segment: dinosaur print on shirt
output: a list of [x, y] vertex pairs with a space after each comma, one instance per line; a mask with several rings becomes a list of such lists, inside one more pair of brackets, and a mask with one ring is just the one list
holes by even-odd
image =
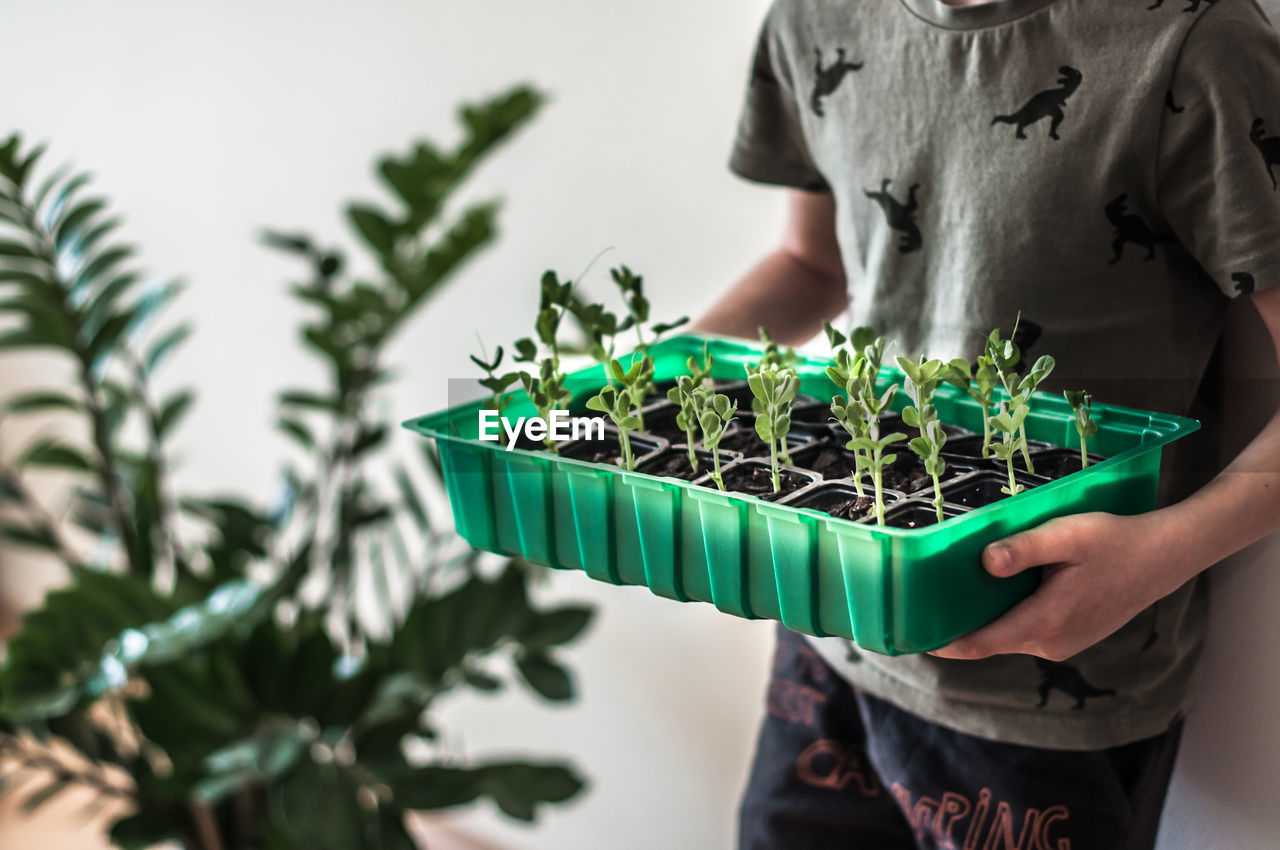
[[1251, 127], [1250, 140], [1262, 155], [1265, 166], [1273, 184], [1273, 192], [1277, 187], [1277, 179], [1273, 169], [1276, 164], [1280, 163], [1280, 137], [1267, 137], [1263, 118], [1259, 117], [1255, 119]]
[[996, 123], [1016, 124], [1016, 139], [1026, 139], [1025, 128], [1047, 117], [1051, 118], [1049, 137], [1055, 140], [1061, 139], [1057, 131], [1065, 116], [1063, 110], [1067, 101], [1078, 89], [1083, 79], [1083, 72], [1066, 65], [1059, 68], [1059, 87], [1041, 92], [1032, 97], [1021, 109], [1011, 115], [997, 115], [992, 122], [993, 127]]
[[1064, 663], [1054, 662], [1039, 658], [1033, 658], [1042, 673], [1042, 681], [1038, 688], [1040, 700], [1036, 707], [1043, 708], [1048, 704], [1050, 693], [1056, 688], [1076, 700], [1072, 708], [1076, 710], [1083, 709], [1088, 698], [1105, 696], [1116, 697], [1116, 690], [1108, 688], [1098, 688], [1090, 684], [1075, 667]]
[[1155, 233], [1141, 216], [1126, 212], [1127, 193], [1123, 193], [1105, 206], [1106, 216], [1115, 229], [1115, 237], [1112, 244], [1115, 254], [1108, 264], [1117, 264], [1122, 258], [1124, 246], [1131, 242], [1147, 249], [1147, 254], [1144, 260], [1149, 261], [1155, 258], [1155, 247], [1158, 243], [1173, 241], [1173, 237]]
[[846, 52], [844, 48], [836, 48], [837, 57], [834, 63], [824, 69], [821, 48], [815, 48], [816, 60], [814, 86], [810, 101], [811, 108], [818, 117], [825, 116], [822, 100], [836, 91], [848, 73], [860, 70], [864, 66], [862, 62], [854, 63], [846, 61]]
[[1235, 290], [1238, 294], [1246, 295], [1251, 294], [1255, 291], [1256, 283], [1253, 275], [1247, 272], [1238, 272], [1231, 275], [1232, 280], [1236, 283]]
[[885, 178], [879, 191], [875, 192], [868, 190], [864, 191], [867, 197], [877, 202], [883, 211], [890, 228], [899, 231], [902, 235], [899, 241], [899, 251], [904, 254], [919, 250], [923, 243], [922, 235], [915, 221], [915, 214], [918, 209], [916, 194], [920, 184], [913, 184], [909, 189], [907, 203], [901, 204], [887, 191], [892, 179]]

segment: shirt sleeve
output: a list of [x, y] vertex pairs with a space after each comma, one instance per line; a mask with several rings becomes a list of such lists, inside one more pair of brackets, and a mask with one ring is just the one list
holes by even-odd
[[731, 172], [749, 180], [811, 191], [829, 191], [829, 185], [815, 165], [804, 138], [799, 109], [782, 45], [774, 27], [777, 5], [766, 18], [760, 32], [752, 63], [746, 94], [729, 163]]
[[1162, 212], [1179, 239], [1226, 295], [1232, 298], [1280, 284], [1280, 36], [1252, 0], [1220, 0], [1205, 11], [1188, 34], [1173, 75], [1163, 118], [1157, 165], [1159, 198]]

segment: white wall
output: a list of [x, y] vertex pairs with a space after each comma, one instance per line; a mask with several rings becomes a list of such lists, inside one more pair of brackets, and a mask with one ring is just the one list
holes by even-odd
[[[491, 344], [524, 333], [538, 273], [551, 266], [573, 275], [602, 248], [647, 275], [663, 314], [696, 311], [775, 239], [780, 213], [777, 194], [740, 184], [724, 168], [754, 34], [768, 0], [656, 0], [630, 5], [587, 0], [431, 2], [116, 2], [9, 0], [0, 16], [7, 37], [1, 57], [3, 124], [53, 143], [53, 155], [89, 167], [128, 220], [152, 270], [191, 283], [179, 311], [199, 319], [199, 333], [168, 370], [171, 380], [199, 387], [200, 406], [179, 437], [189, 487], [271, 493], [280, 442], [270, 434], [275, 389], [315, 377], [292, 337], [300, 317], [284, 292], [293, 267], [252, 243], [258, 225], [308, 229], [327, 239], [341, 238], [338, 200], [376, 192], [369, 167], [374, 154], [420, 135], [447, 136], [454, 103], [529, 78], [556, 98], [536, 125], [482, 172], [477, 188], [506, 195], [505, 238], [448, 290], [394, 352], [403, 370], [391, 415], [400, 419], [444, 405], [447, 378], [471, 375], [466, 356], [479, 328]], [[572, 755], [594, 779], [592, 793], [529, 830], [510, 826], [480, 807], [461, 818], [478, 830], [522, 848], [729, 848], [735, 806], [762, 706], [770, 628], [568, 575], [557, 576], [551, 593], [598, 602], [604, 615], [574, 657], [584, 696], [573, 708], [546, 710], [523, 698], [455, 702], [444, 718], [454, 747], [476, 754], [514, 746]], [[1271, 719], [1280, 715], [1280, 629], [1273, 615], [1280, 547], [1272, 541], [1216, 571], [1214, 623], [1199, 711], [1191, 719], [1166, 818], [1162, 848], [1273, 848], [1280, 818], [1268, 792], [1280, 783], [1280, 738]], [[47, 365], [0, 363], [0, 380], [9, 388]], [[8, 576], [30, 595], [35, 582]]]

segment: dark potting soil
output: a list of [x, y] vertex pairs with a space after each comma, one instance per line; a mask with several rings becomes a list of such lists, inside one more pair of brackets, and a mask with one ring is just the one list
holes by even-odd
[[[922, 460], [903, 444], [898, 444], [894, 463], [885, 469], [882, 474], [882, 487], [897, 490], [909, 494], [932, 488], [933, 480], [924, 467]], [[953, 468], [947, 468], [940, 477], [940, 481], [945, 481], [957, 474]]]
[[686, 433], [676, 425], [676, 418], [680, 409], [674, 405], [670, 405], [646, 412], [644, 416], [644, 432], [667, 440], [673, 443], [686, 441], [688, 437]]
[[[1056, 449], [1057, 447], [1052, 444], [1040, 441], [1028, 440], [1027, 443], [1028, 452], [1032, 454], [1032, 463], [1035, 467], [1035, 474], [1041, 474], [1035, 455], [1037, 452]], [[1014, 457], [1014, 466], [1016, 470], [1027, 472], [1028, 470], [1022, 452], [1018, 450]], [[993, 444], [999, 441], [999, 435], [994, 435], [992, 440]], [[994, 452], [991, 457], [995, 459]]]
[[854, 467], [854, 457], [853, 453], [836, 444], [828, 442], [812, 457], [797, 462], [801, 467], [820, 473], [825, 480], [851, 477]]
[[902, 529], [915, 529], [929, 526], [938, 523], [936, 509], [928, 505], [914, 504], [909, 507], [887, 514], [885, 518], [885, 525]]
[[[1033, 456], [1032, 460], [1035, 467], [1035, 474], [1054, 480], [1082, 471], [1081, 457], [1078, 451], [1062, 450], [1044, 454], [1038, 457]], [[1090, 460], [1091, 465], [1097, 462], [1100, 458], [1091, 455]], [[1021, 469], [1023, 464], [1019, 461], [1014, 465]]]
[[809, 484], [811, 479], [797, 473], [786, 470], [779, 471], [781, 488], [778, 492], [774, 492], [770, 467], [756, 464], [738, 466], [727, 470], [723, 474], [724, 483], [727, 490], [753, 495], [767, 501], [774, 501]]
[[[1007, 472], [984, 472], [975, 476], [964, 484], [957, 483], [955, 488], [945, 493], [945, 501], [974, 509], [1008, 498], [1001, 488], [1008, 486]], [[1023, 486], [1024, 490], [1036, 486], [1035, 480], [1019, 476], [1018, 483]]]
[[852, 498], [845, 498], [827, 507], [817, 508], [836, 518], [852, 520], [856, 520], [874, 511], [874, 499], [870, 496], [857, 496]]
[[[665, 476], [688, 480], [692, 480], [713, 470], [713, 459], [709, 452], [698, 451], [699, 465], [695, 471], [690, 464], [687, 450], [681, 447], [669, 450], [637, 466], [637, 471], [659, 476]], [[728, 462], [722, 455], [721, 460], [722, 465]]]
[[944, 445], [942, 451], [943, 455], [952, 455], [980, 459], [984, 440], [982, 434], [961, 436], [954, 439], [949, 439]]
[[[614, 434], [606, 433], [603, 440], [586, 440], [563, 445], [560, 449], [561, 456], [593, 463], [601, 463], [617, 466], [621, 455], [621, 444]], [[633, 443], [633, 454], [637, 452]]]
[[[719, 445], [720, 451], [739, 452], [749, 458], [758, 458], [766, 460], [770, 458], [769, 446], [757, 436], [753, 425], [744, 424], [725, 434]], [[797, 442], [801, 443], [813, 439], [808, 433], [794, 428], [790, 433], [788, 439], [789, 451], [794, 452], [798, 447]]]

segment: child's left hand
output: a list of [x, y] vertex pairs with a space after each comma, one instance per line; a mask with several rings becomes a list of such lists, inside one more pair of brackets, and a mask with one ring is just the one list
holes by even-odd
[[973, 660], [1010, 653], [1028, 654], [1055, 661], [1065, 660], [1112, 634], [1150, 604], [1172, 592], [1198, 571], [1185, 562], [1165, 512], [1157, 511], [1131, 517], [1096, 512], [1059, 518], [985, 547], [982, 566], [992, 575], [1003, 578], [1037, 566], [1043, 566], [1043, 581], [1035, 592], [997, 620], [930, 653], [944, 659]]

